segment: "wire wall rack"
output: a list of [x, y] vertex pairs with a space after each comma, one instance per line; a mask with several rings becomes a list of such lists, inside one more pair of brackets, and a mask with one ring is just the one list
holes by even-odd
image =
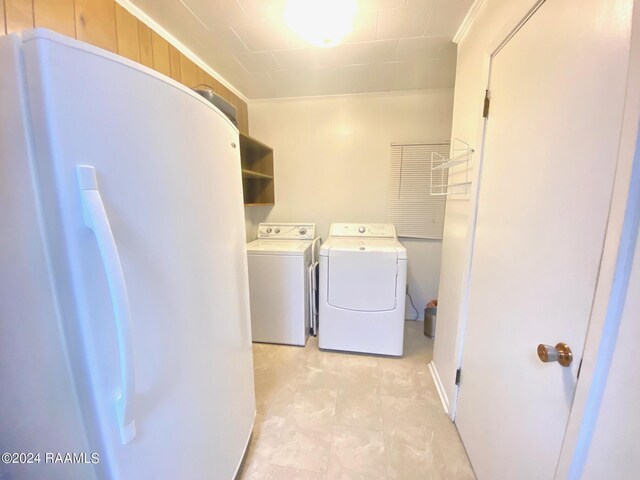
[[[456, 138], [453, 142], [450, 156], [448, 158], [436, 152], [431, 153], [430, 195], [435, 196], [443, 196], [455, 194], [467, 194], [471, 182], [469, 179], [469, 164], [474, 150], [468, 143]], [[457, 166], [461, 167], [453, 170]]]

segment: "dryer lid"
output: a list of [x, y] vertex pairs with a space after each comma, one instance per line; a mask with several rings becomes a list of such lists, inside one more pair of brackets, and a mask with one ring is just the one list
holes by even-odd
[[407, 260], [407, 254], [406, 249], [397, 239], [367, 238], [350, 238], [330, 237], [322, 246], [320, 252], [320, 256], [328, 256], [330, 252], [336, 252], [340, 251], [351, 252], [363, 252], [367, 253], [386, 252], [394, 253], [398, 260]]

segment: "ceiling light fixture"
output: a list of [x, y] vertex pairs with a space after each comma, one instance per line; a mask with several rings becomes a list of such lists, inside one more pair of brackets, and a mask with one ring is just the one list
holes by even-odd
[[285, 21], [292, 30], [306, 40], [316, 46], [325, 47], [336, 46], [352, 30], [354, 18], [357, 10], [356, 0], [288, 0], [284, 14]]

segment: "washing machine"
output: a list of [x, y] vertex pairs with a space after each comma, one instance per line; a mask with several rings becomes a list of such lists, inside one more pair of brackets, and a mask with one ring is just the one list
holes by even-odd
[[338, 223], [331, 225], [329, 238], [320, 248], [319, 263], [320, 267], [319, 278], [319, 348], [326, 349], [401, 356], [403, 352], [404, 321], [407, 265], [407, 252], [403, 245], [398, 241], [394, 224], [356, 224]]
[[315, 224], [309, 223], [298, 224], [286, 223], [260, 223], [258, 230], [258, 239], [247, 244], [252, 340], [258, 342], [305, 346], [310, 330], [314, 334], [316, 324], [314, 314], [317, 310], [314, 289], [317, 264], [315, 251], [320, 240], [315, 238]]

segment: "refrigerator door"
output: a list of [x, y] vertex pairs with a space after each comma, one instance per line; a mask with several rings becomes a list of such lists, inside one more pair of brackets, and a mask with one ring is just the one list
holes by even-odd
[[16, 35], [0, 36], [0, 169], [0, 309], [0, 452], [11, 454], [10, 463], [0, 462], [0, 478], [16, 480], [50, 479], [55, 480], [91, 480], [95, 478], [95, 464], [47, 463], [47, 453], [85, 453], [90, 460], [91, 450], [84, 427], [73, 374], [65, 346], [65, 335], [56, 304], [55, 292], [50, 280], [30, 166], [32, 161], [21, 61], [21, 42]]
[[92, 447], [100, 453], [100, 462], [109, 478], [133, 480], [168, 478], [202, 479], [209, 478], [232, 479], [241, 461], [250, 434], [255, 412], [244, 219], [237, 129], [214, 106], [181, 85], [138, 64], [47, 31], [35, 30], [22, 35], [35, 149], [34, 175], [38, 186], [49, 258], [63, 320], [68, 330], [77, 331], [83, 348], [70, 348], [71, 362], [87, 365], [87, 382], [77, 381]]

